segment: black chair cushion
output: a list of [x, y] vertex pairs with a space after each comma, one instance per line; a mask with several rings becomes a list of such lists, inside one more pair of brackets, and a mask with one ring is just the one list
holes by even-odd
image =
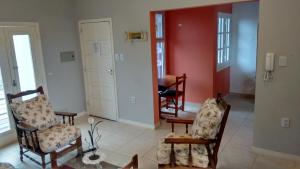
[[[176, 95], [176, 90], [167, 90], [165, 91], [161, 93], [160, 92], [160, 97], [175, 97]], [[182, 91], [178, 91], [178, 96], [180, 96], [184, 93]]]
[[158, 90], [159, 92], [163, 92], [167, 90], [169, 88], [162, 86], [158, 85]]

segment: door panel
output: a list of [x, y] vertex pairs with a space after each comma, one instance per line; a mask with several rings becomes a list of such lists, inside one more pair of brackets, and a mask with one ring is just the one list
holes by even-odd
[[112, 38], [110, 22], [95, 22], [91, 23], [87, 22], [80, 25], [81, 33], [81, 40], [84, 69], [87, 96], [87, 106], [88, 112], [93, 115], [114, 120], [117, 120], [116, 97], [115, 84], [114, 63], [112, 47]]
[[[4, 131], [1, 130], [4, 124], [9, 126], [8, 129], [11, 130], [11, 124], [9, 118], [10, 116], [9, 109], [7, 109], [7, 104], [5, 96], [8, 93], [17, 93], [21, 91], [36, 89], [37, 86], [42, 85], [47, 93], [47, 89], [44, 71], [43, 58], [41, 50], [41, 46], [38, 34], [38, 29], [36, 24], [30, 25], [24, 25], [20, 24], [20, 26], [0, 26], [0, 71], [1, 69], [0, 78], [0, 133], [1, 135]], [[34, 97], [36, 95], [32, 95], [21, 98], [24, 100]], [[4, 121], [3, 119], [8, 119], [8, 120]]]

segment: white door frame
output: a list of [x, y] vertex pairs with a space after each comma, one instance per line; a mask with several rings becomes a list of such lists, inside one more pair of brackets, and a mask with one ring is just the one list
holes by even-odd
[[33, 51], [33, 57], [35, 57], [33, 60], [34, 64], [38, 64], [33, 66], [36, 68], [35, 75], [35, 76], [38, 75], [40, 79], [40, 84], [36, 84], [38, 85], [42, 85], [45, 93], [48, 94], [48, 91], [47, 82], [45, 70], [44, 59], [41, 43], [41, 39], [39, 25], [37, 22], [0, 22], [0, 27], [4, 27], [2, 28], [9, 27], [32, 27], [36, 30], [35, 34], [36, 33], [35, 41], [30, 40], [32, 41], [30, 42], [35, 44], [31, 45], [37, 48]]
[[[38, 85], [42, 85], [45, 93], [47, 94], [48, 92], [46, 77], [45, 71], [44, 60], [41, 44], [40, 32], [39, 25], [37, 22], [0, 22], [0, 28], [17, 27], [33, 27], [36, 31], [36, 36], [34, 41], [30, 40], [30, 42], [35, 44], [31, 45], [37, 48], [32, 52], [33, 58], [33, 63], [38, 65], [34, 65], [36, 69], [34, 73], [36, 77], [37, 73], [40, 79], [40, 84], [36, 84]], [[11, 130], [7, 132], [1, 133], [0, 135], [4, 140], [5, 141], [0, 143], [0, 147], [10, 142], [12, 141], [10, 140], [15, 140], [12, 136], [15, 132], [12, 118], [11, 113], [9, 113], [10, 110], [8, 109], [8, 115], [10, 120]], [[9, 93], [16, 92], [16, 91], [12, 85], [12, 77], [14, 72], [5, 72], [5, 74], [6, 78], [11, 81], [6, 83], [8, 84], [4, 84], [5, 91]], [[11, 53], [8, 48], [7, 39], [8, 41], [10, 40], [5, 37], [8, 35], [4, 35], [5, 44], [4, 48], [6, 53], [5, 54], [6, 59], [8, 66], [9, 64], [8, 68], [11, 69], [11, 62], [8, 60], [11, 60], [11, 55], [8, 55]], [[4, 81], [5, 77], [3, 77]], [[3, 71], [2, 74], [4, 73]]]
[[115, 103], [117, 105], [113, 105], [116, 107], [116, 121], [120, 120], [119, 119], [119, 115], [118, 100], [117, 84], [116, 79], [116, 72], [115, 59], [113, 33], [112, 22], [112, 18], [103, 18], [101, 19], [94, 19], [80, 20], [78, 23], [79, 27], [80, 43], [81, 50], [81, 54], [83, 69], [85, 88], [85, 100], [87, 108], [88, 110], [88, 96], [87, 81], [87, 77], [85, 69], [85, 56], [83, 56], [83, 39], [81, 31], [82, 29], [81, 25], [85, 23], [94, 23], [105, 22], [109, 22], [110, 24], [110, 34], [112, 38], [111, 39], [111, 43], [112, 63], [113, 61], [112, 65], [114, 70], [114, 79]]

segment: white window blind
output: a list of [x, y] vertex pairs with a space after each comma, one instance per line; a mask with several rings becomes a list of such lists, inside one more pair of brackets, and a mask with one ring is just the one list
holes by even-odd
[[0, 72], [0, 134], [3, 133], [4, 133], [10, 130], [10, 123], [8, 114], [7, 105], [7, 101], [6, 101], [4, 88], [2, 76], [1, 71]]
[[229, 66], [230, 64], [231, 37], [231, 14], [223, 13], [219, 13], [218, 16], [218, 26], [217, 45], [217, 69], [220, 70]]

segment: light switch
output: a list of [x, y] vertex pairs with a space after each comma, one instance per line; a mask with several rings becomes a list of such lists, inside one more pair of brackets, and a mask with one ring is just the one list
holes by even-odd
[[286, 117], [283, 117], [281, 120], [281, 127], [285, 128], [289, 128], [290, 126], [290, 119]]
[[124, 62], [124, 54], [120, 54], [120, 61], [123, 62]]
[[115, 56], [115, 60], [118, 61], [120, 60], [120, 58], [119, 54], [116, 53]]
[[279, 65], [280, 67], [284, 67], [288, 66], [288, 60], [287, 56], [279, 56]]

